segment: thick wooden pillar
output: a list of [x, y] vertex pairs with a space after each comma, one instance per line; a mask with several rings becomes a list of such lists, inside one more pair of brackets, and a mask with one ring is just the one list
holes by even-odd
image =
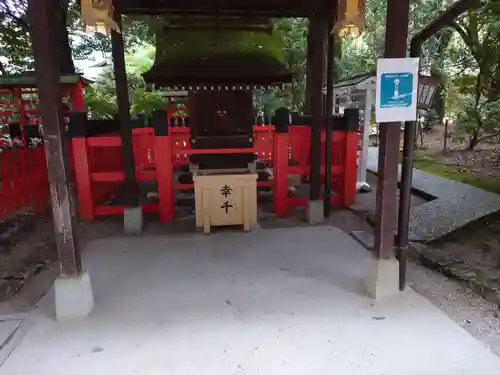
[[[136, 207], [138, 204], [138, 187], [135, 176], [135, 169], [133, 155], [132, 134], [132, 130], [130, 114], [130, 104], [126, 71], [125, 64], [123, 35], [113, 30], [111, 33], [112, 51], [113, 64], [116, 88], [118, 111], [118, 115], [120, 123], [120, 131], [122, 143], [122, 157], [125, 181], [123, 189], [125, 204], [130, 207]], [[115, 21], [122, 30], [121, 15], [118, 13], [115, 14]]]
[[81, 262], [80, 253], [73, 232], [75, 214], [73, 198], [71, 193], [68, 161], [66, 156], [64, 140], [65, 125], [59, 88], [58, 53], [52, 18], [48, 11], [48, 4], [50, 0], [28, 0], [28, 14], [34, 54], [35, 68], [39, 97], [46, 156], [55, 235], [62, 277], [77, 277], [81, 270]]
[[[400, 133], [401, 122], [380, 124], [380, 138], [378, 162], [378, 170], [375, 235], [375, 254], [382, 259], [389, 259], [394, 257], [394, 233], [396, 225], [396, 208], [398, 173]], [[385, 52], [384, 57], [389, 58], [401, 58], [406, 57], [407, 51], [408, 26], [409, 18], [409, 0], [388, 0]]]
[[320, 199], [321, 191], [320, 171], [321, 157], [321, 132], [323, 125], [323, 91], [325, 67], [324, 63], [326, 52], [328, 26], [330, 22], [324, 14], [318, 14], [310, 21], [312, 26], [308, 29], [312, 35], [308, 40], [308, 55], [310, 52], [310, 60], [311, 68], [309, 71], [311, 82], [309, 97], [310, 101], [310, 112], [312, 116], [311, 138], [310, 145], [310, 163], [311, 167], [310, 174], [310, 199], [314, 201]]

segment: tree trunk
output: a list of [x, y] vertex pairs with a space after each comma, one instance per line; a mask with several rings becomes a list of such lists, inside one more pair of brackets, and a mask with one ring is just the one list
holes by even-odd
[[470, 136], [469, 144], [467, 148], [468, 150], [472, 150], [476, 147], [479, 142], [479, 140], [478, 133], [475, 131], [474, 130], [472, 134], [471, 132], [471, 138]]
[[54, 27], [53, 31], [55, 35], [57, 45], [56, 50], [58, 55], [57, 60], [59, 67], [59, 72], [62, 74], [70, 74], [75, 73], [75, 67], [73, 62], [71, 49], [67, 26], [67, 15], [69, 4], [69, 0], [57, 0], [48, 2], [51, 8], [50, 13]]

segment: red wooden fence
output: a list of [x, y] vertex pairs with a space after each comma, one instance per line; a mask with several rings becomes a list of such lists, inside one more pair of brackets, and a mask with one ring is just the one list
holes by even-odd
[[[158, 181], [159, 204], [143, 204], [143, 210], [149, 212], [159, 212], [161, 220], [167, 221], [173, 219], [174, 209], [173, 190], [194, 188], [192, 184], [178, 184], [174, 182], [174, 170], [189, 163], [189, 155], [196, 153], [230, 153], [236, 150], [193, 150], [190, 146], [189, 127], [171, 127], [168, 136], [155, 136], [152, 128], [133, 129], [133, 147], [137, 181]], [[111, 135], [86, 138], [73, 138], [72, 143], [73, 153], [79, 157], [75, 162], [75, 174], [80, 206], [80, 215], [83, 219], [92, 220], [99, 215], [122, 214], [125, 206], [109, 206], [104, 204], [111, 194], [116, 192], [124, 179], [124, 175], [121, 163], [121, 140], [119, 134]], [[275, 212], [280, 216], [287, 216], [289, 206], [306, 206], [308, 199], [304, 198], [288, 197], [288, 176], [293, 174], [307, 178], [310, 171], [309, 155], [310, 143], [310, 126], [290, 126], [289, 134], [276, 134], [273, 126], [254, 126], [254, 148], [236, 151], [257, 153], [259, 159], [273, 167], [274, 180], [259, 182], [258, 186], [273, 187]], [[357, 133], [337, 131], [332, 134], [333, 151], [331, 175], [333, 186], [332, 204], [344, 207], [352, 203], [355, 199], [356, 167], [356, 151]], [[322, 143], [323, 155], [325, 146], [325, 136], [323, 133]], [[322, 178], [324, 181], [324, 166], [322, 166]]]
[[35, 148], [29, 148], [13, 150], [6, 149], [1, 152], [0, 156], [1, 174], [0, 197], [0, 219], [4, 219], [20, 210], [32, 210], [37, 213], [47, 210], [49, 206], [48, 195], [48, 177], [45, 156], [44, 147], [37, 147]]

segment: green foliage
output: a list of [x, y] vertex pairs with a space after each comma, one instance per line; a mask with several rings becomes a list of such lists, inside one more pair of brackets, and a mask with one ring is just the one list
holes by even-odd
[[0, 23], [0, 56], [3, 56], [7, 61], [1, 65], [1, 75], [19, 73], [25, 70], [32, 68], [31, 48], [29, 35], [24, 27], [19, 26], [19, 24], [11, 20], [7, 20], [7, 21]]
[[84, 98], [85, 106], [89, 111], [93, 119], [111, 119], [117, 112], [116, 96], [112, 89], [99, 80], [84, 89]]
[[0, 54], [6, 61], [0, 61], [0, 74], [17, 73], [31, 67], [31, 49], [29, 31], [29, 26], [25, 14], [26, 0], [19, 0], [17, 3], [10, 0], [0, 2]]
[[149, 117], [151, 116], [154, 110], [165, 109], [165, 100], [159, 92], [148, 91], [143, 87], [139, 87], [131, 92], [131, 114], [133, 115], [138, 113], [142, 113]]
[[472, 149], [483, 139], [494, 136], [500, 129], [499, 123], [500, 115], [500, 5], [497, 1], [486, 1], [484, 6], [480, 9], [470, 10], [452, 24], [452, 28], [456, 31], [460, 41], [454, 46], [470, 58], [461, 60], [465, 65], [458, 76], [453, 82], [449, 90], [456, 93], [457, 97], [450, 106], [456, 114], [457, 122], [462, 130], [469, 136], [469, 148]]
[[[147, 89], [146, 85], [141, 75], [151, 67], [153, 60], [154, 48], [150, 45], [144, 45], [131, 54], [126, 56], [126, 65], [131, 107], [131, 114], [143, 113], [149, 117], [155, 109], [163, 109], [165, 106], [165, 100], [159, 92], [153, 92]], [[95, 82], [85, 89], [84, 96], [86, 108], [88, 108], [93, 119], [105, 119], [112, 118], [117, 112], [117, 107], [115, 87], [113, 72], [111, 69], [107, 69], [99, 76]]]
[[274, 21], [274, 32], [279, 35], [282, 42], [282, 57], [289, 70], [294, 73], [294, 80], [292, 85], [288, 85], [284, 90], [279, 90], [275, 89], [258, 91], [254, 93], [254, 99], [257, 110], [263, 114], [268, 115], [278, 108], [284, 106], [294, 110], [299, 110], [303, 106], [305, 91], [306, 59], [307, 49], [307, 29], [308, 21], [305, 19], [294, 19], [281, 19]]
[[[33, 61], [29, 31], [29, 25], [26, 14], [27, 0], [0, 0], [0, 55], [4, 60], [0, 60], [0, 74], [11, 74], [33, 69]], [[85, 59], [99, 51], [104, 58], [110, 56], [111, 46], [110, 37], [98, 33], [88, 34], [83, 33], [83, 25], [80, 19], [80, 0], [54, 0], [53, 6], [62, 8], [62, 12], [67, 14], [66, 20], [70, 46], [60, 45], [59, 49], [66, 49], [70, 47], [73, 58], [79, 60]], [[126, 48], [133, 48], [137, 45], [153, 42], [153, 37], [150, 33], [148, 23], [151, 22], [149, 17], [123, 17], [124, 40]]]

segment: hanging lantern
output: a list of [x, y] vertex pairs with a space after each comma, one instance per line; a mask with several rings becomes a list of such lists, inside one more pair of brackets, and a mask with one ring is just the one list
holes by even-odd
[[334, 27], [333, 32], [338, 32], [340, 36], [344, 36], [348, 34], [355, 36], [359, 35], [365, 26], [365, 0], [339, 0], [338, 5], [338, 16]]
[[81, 0], [81, 18], [85, 26], [85, 32], [94, 31], [107, 35], [111, 29], [120, 32], [119, 27], [113, 19], [113, 0]]

